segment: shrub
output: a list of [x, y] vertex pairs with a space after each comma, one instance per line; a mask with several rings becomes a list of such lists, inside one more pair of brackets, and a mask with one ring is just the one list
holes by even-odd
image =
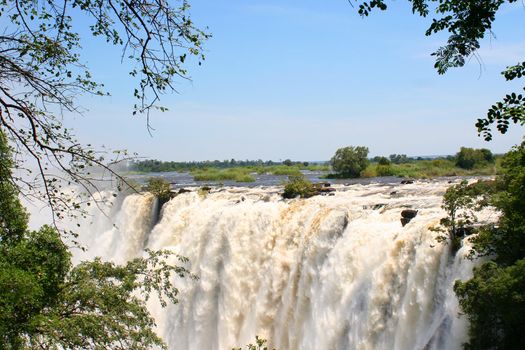
[[369, 151], [367, 147], [359, 146], [356, 147], [351, 146], [338, 149], [335, 154], [330, 161], [332, 166], [335, 171], [344, 177], [359, 177], [361, 172], [368, 166], [369, 162], [367, 157]]
[[394, 171], [390, 165], [391, 164], [385, 165], [379, 163], [376, 167], [376, 175], [379, 176], [392, 176], [394, 175]]
[[389, 157], [392, 163], [396, 164], [400, 164], [407, 163], [411, 160], [405, 155], [407, 154], [391, 154]]
[[146, 191], [150, 192], [160, 200], [168, 200], [171, 195], [171, 188], [170, 183], [163, 178], [159, 177], [153, 177], [148, 179], [146, 187]]
[[283, 198], [294, 198], [298, 196], [302, 198], [308, 198], [316, 194], [317, 192], [314, 185], [307, 179], [303, 176], [290, 176], [288, 181], [285, 185], [283, 195], [282, 193]]
[[456, 155], [456, 166], [465, 169], [471, 169], [475, 167], [494, 162], [494, 157], [489, 149], [475, 149], [471, 148], [461, 147], [460, 151]]
[[390, 165], [391, 163], [389, 159], [383, 156], [377, 156], [375, 157], [374, 158], [374, 162], [376, 162], [380, 165]]

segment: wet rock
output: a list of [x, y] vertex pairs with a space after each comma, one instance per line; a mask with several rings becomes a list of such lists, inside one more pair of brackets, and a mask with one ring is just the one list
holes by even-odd
[[415, 182], [412, 180], [403, 180], [402, 179], [401, 184], [412, 184]]
[[415, 217], [417, 215], [418, 211], [419, 210], [410, 209], [406, 209], [401, 212], [401, 216], [404, 218], [408, 218], [411, 219]]
[[321, 187], [316, 189], [318, 193], [328, 193], [335, 192], [336, 190], [335, 188], [327, 187]]
[[180, 188], [182, 189], [179, 189], [178, 194], [181, 194], [190, 192], [192, 191], [184, 188]]
[[401, 218], [400, 221], [401, 219], [401, 223], [403, 227], [411, 221], [411, 219], [409, 218]]
[[389, 194], [392, 196], [396, 195], [397, 193], [397, 191], [393, 191]]
[[211, 187], [207, 186], [203, 186], [199, 189], [202, 191], [210, 192], [211, 191]]
[[372, 206], [373, 211], [374, 210], [377, 210], [382, 208], [386, 206], [388, 204], [382, 203], [378, 203], [380, 204], [376, 204]]
[[417, 215], [418, 211], [419, 210], [410, 209], [406, 209], [401, 212], [401, 223], [403, 227], [411, 221]]

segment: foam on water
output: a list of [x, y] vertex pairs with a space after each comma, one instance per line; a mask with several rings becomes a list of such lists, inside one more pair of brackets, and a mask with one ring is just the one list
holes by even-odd
[[[143, 253], [144, 248], [170, 249], [189, 258], [192, 272], [199, 276], [198, 280], [185, 279], [175, 281], [180, 291], [180, 303], [163, 308], [151, 301], [149, 307], [157, 319], [158, 331], [173, 349], [230, 349], [253, 341], [255, 334], [268, 339], [272, 347], [283, 349], [459, 349], [466, 336], [466, 321], [458, 315], [458, 305], [452, 287], [455, 280], [469, 278], [474, 263], [464, 258], [469, 248], [464, 247], [453, 257], [449, 247], [435, 242], [436, 233], [428, 230], [445, 215], [441, 208], [442, 196], [448, 185], [444, 180], [403, 185], [366, 185], [338, 186], [334, 196], [318, 196], [307, 199], [281, 200], [277, 187], [215, 189], [205, 196], [195, 192], [180, 194], [164, 205], [157, 223], [152, 195], [132, 195], [116, 200], [109, 219], [95, 213], [90, 223], [81, 226], [81, 236], [89, 250], [78, 254], [76, 260], [97, 255], [120, 263]], [[403, 228], [400, 222], [400, 212], [407, 207], [419, 210], [418, 215]]]

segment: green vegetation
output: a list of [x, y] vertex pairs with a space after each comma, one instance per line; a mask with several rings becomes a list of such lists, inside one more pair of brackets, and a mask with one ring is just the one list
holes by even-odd
[[[147, 251], [149, 257], [133, 259], [123, 266], [97, 259], [83, 262], [76, 266], [72, 265], [70, 251], [55, 228], [44, 226], [37, 231], [30, 231], [27, 227], [28, 216], [18, 199], [18, 189], [12, 181], [11, 168], [13, 164], [4, 134], [0, 132], [0, 348], [9, 350], [34, 349], [135, 349], [167, 348], [154, 331], [155, 323], [146, 306], [146, 301], [152, 292], [157, 294], [163, 306], [170, 302], [176, 303], [178, 291], [171, 282], [175, 274], [181, 277], [190, 275], [185, 268], [166, 264], [165, 259], [174, 254], [167, 251]], [[186, 258], [178, 256], [180, 262], [187, 263]]]
[[288, 181], [285, 185], [283, 195], [282, 193], [283, 198], [289, 199], [299, 197], [304, 198], [308, 198], [314, 196], [317, 192], [315, 186], [307, 179], [303, 176], [290, 176]]
[[250, 168], [238, 168], [224, 169], [220, 170], [211, 168], [213, 169], [207, 169], [197, 170], [190, 173], [196, 181], [223, 181], [227, 180], [239, 182], [254, 182], [255, 178], [250, 174]]
[[282, 198], [288, 199], [300, 197], [301, 198], [308, 198], [317, 195], [326, 194], [334, 191], [336, 189], [330, 188], [330, 184], [322, 183], [316, 183], [314, 184], [302, 174], [298, 176], [290, 176], [288, 180], [284, 185], [284, 190], [282, 194]]
[[[475, 269], [473, 278], [465, 282], [457, 281], [454, 288], [459, 300], [461, 308], [470, 320], [469, 332], [470, 338], [464, 348], [474, 350], [525, 349], [525, 334], [522, 329], [525, 322], [525, 146], [523, 142], [506, 155], [501, 163], [502, 173], [498, 177], [494, 188], [486, 192], [490, 199], [490, 204], [502, 212], [497, 224], [476, 229], [477, 234], [470, 239], [474, 244], [472, 256], [490, 256], [492, 260]], [[426, 18], [432, 10], [437, 18], [433, 18], [425, 35], [430, 35], [442, 32], [448, 32], [448, 39], [445, 45], [432, 54], [436, 58], [435, 67], [441, 75], [452, 67], [461, 67], [474, 55], [486, 33], [492, 34], [492, 25], [498, 11], [503, 6], [517, 1], [513, 0], [502, 1], [422, 0], [411, 2], [413, 13]], [[502, 100], [492, 105], [484, 118], [479, 118], [476, 124], [478, 132], [486, 140], [491, 140], [493, 125], [502, 134], [506, 133], [511, 123], [525, 125], [525, 95], [512, 92], [506, 95]], [[444, 198], [451, 204], [455, 202], [467, 210], [475, 210], [480, 203], [477, 199], [461, 203], [457, 196], [473, 196], [467, 188], [456, 187], [451, 190], [449, 198]], [[508, 82], [525, 76], [525, 62], [518, 62], [501, 73]], [[387, 10], [386, 0], [373, 0], [359, 4], [359, 13], [367, 17], [373, 8]], [[469, 151], [460, 156], [466, 156], [457, 164], [465, 168], [475, 168], [482, 158]], [[448, 228], [453, 239], [455, 218], [449, 217]]]
[[369, 163], [367, 156], [369, 151], [367, 147], [359, 146], [356, 147], [352, 146], [351, 146], [338, 149], [330, 161], [333, 170], [337, 173], [337, 177], [346, 178], [355, 178], [360, 176], [362, 171], [365, 170]]
[[239, 182], [251, 182], [255, 181], [253, 174], [264, 174], [280, 176], [301, 176], [302, 174], [301, 170], [320, 171], [325, 171], [330, 168], [326, 165], [305, 165], [302, 163], [296, 163], [298, 164], [288, 166], [284, 165], [250, 166], [228, 168], [224, 169], [210, 168], [197, 169], [190, 171], [190, 173], [196, 181], [223, 181], [227, 180]]
[[465, 180], [459, 184], [449, 187], [444, 195], [442, 208], [446, 211], [447, 217], [441, 219], [439, 227], [432, 228], [434, 231], [443, 233], [437, 238], [439, 242], [445, 242], [451, 241], [454, 251], [459, 250], [462, 236], [473, 233], [474, 229], [472, 225], [476, 224], [477, 220], [476, 212], [490, 204], [489, 198], [495, 189], [495, 181], [490, 180], [486, 181], [479, 180], [471, 185]]
[[[344, 166], [357, 167], [356, 171], [361, 169], [358, 175], [354, 170], [352, 174], [337, 173], [330, 173], [323, 178], [340, 178], [394, 176], [408, 178], [431, 178], [443, 176], [458, 176], [495, 175], [499, 168], [499, 158], [492, 155], [489, 150], [476, 150], [462, 147], [455, 157], [450, 156], [433, 159], [412, 158], [403, 154], [399, 155], [393, 154], [388, 157], [381, 156], [373, 157], [372, 162], [356, 157], [359, 161], [354, 162], [350, 161]], [[291, 165], [265, 163], [261, 165], [230, 166], [230, 164], [238, 164], [242, 161], [231, 161], [219, 162], [220, 168], [207, 165], [215, 162], [185, 163], [150, 161], [143, 161], [143, 166], [137, 168], [173, 171], [189, 171], [196, 181], [222, 181], [251, 182], [255, 181], [254, 174], [264, 174], [280, 176], [300, 176], [304, 170], [329, 172], [331, 169], [330, 165], [309, 164], [308, 162], [296, 162]], [[459, 161], [463, 165], [463, 160], [457, 161], [457, 157], [468, 158], [470, 153], [476, 155], [475, 165], [471, 168], [464, 168], [456, 165]], [[343, 162], [340, 157], [335, 160], [335, 156], [331, 160], [342, 166]], [[366, 163], [366, 168], [361, 167]], [[340, 151], [340, 156], [344, 153]], [[482, 158], [477, 157], [482, 154]]]
[[[251, 343], [246, 346], [246, 350], [269, 350], [269, 348], [265, 345], [267, 342], [267, 340], [263, 339], [258, 336], [256, 336], [256, 340], [255, 344], [251, 344]], [[234, 348], [231, 350], [242, 350], [242, 348]]]
[[169, 182], [164, 179], [160, 177], [153, 177], [148, 179], [145, 189], [156, 197], [161, 201], [168, 201], [171, 196], [171, 186]]
[[130, 172], [142, 173], [157, 172], [169, 172], [173, 171], [182, 172], [203, 172], [221, 169], [235, 169], [239, 171], [243, 169], [248, 169], [248, 172], [255, 172], [260, 174], [267, 173], [277, 175], [292, 175], [297, 173], [301, 170], [309, 170], [311, 171], [326, 170], [330, 169], [328, 165], [311, 164], [308, 162], [294, 162], [287, 160], [282, 163], [278, 163], [271, 161], [266, 161], [258, 160], [254, 161], [246, 160], [245, 161], [232, 159], [223, 161], [185, 162], [166, 162], [155, 160], [146, 160], [133, 162], [130, 167]]
[[[461, 308], [470, 320], [469, 334], [471, 339], [465, 345], [465, 349], [522, 349], [525, 344], [525, 335], [522, 331], [525, 318], [525, 147], [525, 142], [505, 155], [501, 163], [503, 173], [493, 182], [480, 182], [470, 185], [464, 183], [451, 187], [444, 196], [444, 207], [449, 215], [441, 220], [441, 224], [448, 236], [439, 239], [450, 239], [454, 245], [460, 233], [477, 233], [469, 238], [473, 245], [470, 257], [488, 256], [491, 260], [474, 269], [474, 277], [466, 282], [456, 281], [454, 289], [459, 299]], [[496, 224], [480, 226], [477, 221], [476, 212], [487, 205], [492, 205], [502, 213]]]
[[369, 164], [361, 173], [361, 177], [391, 176], [420, 179], [448, 176], [472, 176], [493, 175], [497, 174], [499, 167], [498, 162], [494, 163], [485, 163], [472, 169], [466, 169], [460, 168], [455, 165], [455, 160], [450, 160], [443, 158], [430, 160], [418, 160], [400, 164], [382, 165], [378, 163]]
[[489, 164], [494, 163], [494, 157], [490, 150], [486, 149], [475, 149], [471, 148], [461, 147], [460, 152], [457, 153], [456, 158], [456, 166], [465, 169], [470, 169], [482, 167], [486, 166]]
[[[77, 104], [77, 98], [87, 95], [108, 96], [103, 82], [95, 80], [87, 65], [85, 42], [98, 39], [99, 44], [91, 47], [114, 54], [130, 67], [127, 77], [133, 81], [128, 90], [135, 103], [130, 106], [130, 114], [148, 114], [152, 109], [166, 111], [165, 107], [158, 105], [161, 95], [174, 91], [175, 81], [190, 77], [185, 65], [189, 62], [201, 64], [204, 59], [203, 44], [210, 36], [195, 26], [191, 18], [190, 7], [187, 1], [164, 2], [152, 0], [75, 1], [57, 0], [36, 1], [30, 0], [0, 1], [0, 22], [2, 26], [0, 44], [0, 101], [1, 110], [0, 127], [9, 139], [17, 162], [15, 166], [19, 173], [31, 174], [31, 169], [21, 160], [30, 158], [35, 165], [37, 178], [33, 181], [17, 181], [17, 186], [24, 194], [46, 200], [53, 211], [53, 220], [76, 209], [85, 198], [72, 201], [63, 199], [62, 180], [78, 185], [88, 192], [97, 186], [97, 180], [107, 180], [104, 174], [119, 176], [111, 165], [127, 156], [126, 152], [106, 152], [78, 142], [70, 129], [62, 124], [62, 112], [74, 113], [85, 109]], [[93, 167], [104, 168], [104, 172], [89, 172]], [[58, 173], [48, 169], [59, 169]]]

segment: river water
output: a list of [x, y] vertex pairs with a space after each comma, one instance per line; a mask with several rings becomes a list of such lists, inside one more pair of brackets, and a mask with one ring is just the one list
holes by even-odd
[[[135, 180], [140, 183], [145, 183], [148, 178], [153, 177], [160, 177], [171, 183], [174, 188], [202, 186], [205, 185], [218, 185], [230, 187], [248, 187], [271, 186], [280, 186], [288, 180], [288, 175], [276, 175], [251, 173], [255, 180], [254, 182], [216, 181], [195, 181], [189, 172], [163, 172], [159, 173], [136, 174], [125, 176], [131, 179]], [[304, 170], [300, 172], [309, 180], [314, 183], [323, 182], [328, 182], [332, 184], [361, 184], [384, 183], [399, 183], [404, 179], [392, 176], [386, 177], [347, 179], [326, 179], [322, 178], [329, 172], [319, 171], [312, 171]]]

